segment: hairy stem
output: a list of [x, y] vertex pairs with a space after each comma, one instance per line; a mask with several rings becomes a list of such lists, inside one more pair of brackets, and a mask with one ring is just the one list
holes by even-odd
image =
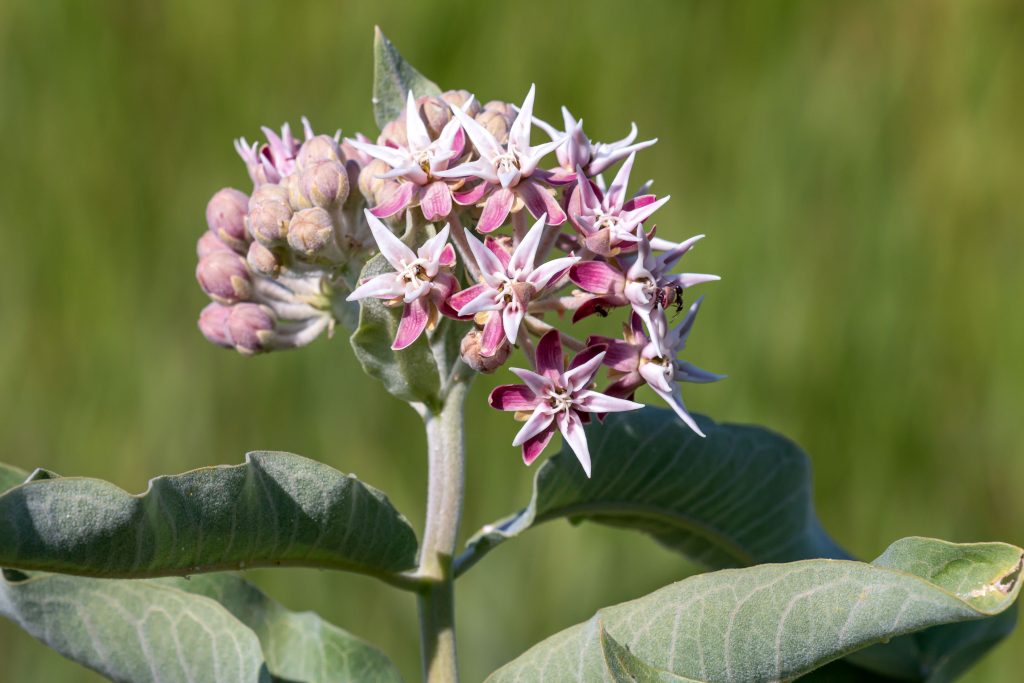
[[428, 447], [429, 475], [426, 519], [417, 574], [425, 583], [418, 597], [420, 620], [421, 645], [424, 679], [427, 683], [450, 683], [458, 680], [454, 615], [452, 562], [460, 523], [464, 494], [463, 404], [469, 382], [457, 382], [451, 386], [441, 410], [437, 414], [427, 411], [424, 415]]

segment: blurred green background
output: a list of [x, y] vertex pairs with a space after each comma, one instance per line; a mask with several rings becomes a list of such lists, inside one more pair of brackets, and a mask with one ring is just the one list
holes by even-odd
[[[618, 139], [633, 120], [660, 144], [641, 156], [634, 178], [656, 177], [656, 191], [674, 195], [657, 222], [669, 237], [708, 233], [687, 267], [725, 277], [703, 289], [708, 298], [690, 345], [692, 360], [731, 379], [687, 392], [689, 406], [721, 420], [763, 423], [799, 441], [814, 459], [818, 511], [835, 537], [858, 556], [873, 558], [896, 538], [917, 533], [962, 541], [1024, 541], [1024, 266], [1024, 171], [1024, 3], [923, 0], [900, 2], [446, 2], [149, 2], [6, 0], [0, 4], [0, 228], [6, 253], [0, 272], [0, 460], [108, 479], [131, 491], [142, 491], [148, 478], [210, 463], [238, 463], [248, 449], [286, 449], [320, 459], [386, 490], [418, 528], [422, 522], [425, 466], [419, 418], [361, 374], [342, 335], [299, 351], [248, 359], [207, 345], [194, 326], [204, 299], [192, 276], [208, 196], [222, 185], [250, 186], [230, 140], [307, 114], [318, 129], [373, 132], [370, 102], [372, 26], [378, 22], [410, 60], [441, 84], [515, 102], [536, 82], [539, 115], [554, 120], [562, 103], [584, 118], [593, 138]], [[540, 638], [588, 617], [600, 606], [639, 596], [694, 571], [679, 558], [628, 532], [555, 522], [493, 553], [460, 583], [458, 612], [464, 679], [475, 682]], [[292, 609], [311, 608], [383, 647], [412, 682], [419, 677], [414, 600], [369, 579], [314, 571], [258, 571], [250, 576]], [[485, 406], [486, 391], [502, 376], [478, 383], [471, 395], [466, 533], [523, 505], [533, 477], [509, 443], [517, 425]], [[0, 681], [96, 680], [5, 622], [0, 623]], [[1018, 680], [1024, 667], [1024, 632], [1018, 632], [968, 676], [969, 682]]]

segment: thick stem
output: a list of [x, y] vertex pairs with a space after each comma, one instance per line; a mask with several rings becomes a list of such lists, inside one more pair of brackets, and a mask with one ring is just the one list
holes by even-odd
[[450, 387], [441, 410], [437, 415], [426, 411], [425, 418], [428, 445], [429, 477], [426, 518], [417, 574], [426, 582], [418, 597], [420, 620], [421, 644], [424, 679], [427, 683], [449, 683], [458, 681], [454, 616], [452, 560], [458, 533], [464, 494], [463, 403], [468, 387], [468, 382], [456, 382]]

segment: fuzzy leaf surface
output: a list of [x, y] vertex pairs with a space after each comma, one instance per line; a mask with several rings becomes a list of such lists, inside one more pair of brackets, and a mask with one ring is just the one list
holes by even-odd
[[491, 683], [561, 680], [624, 681], [632, 678], [613, 673], [627, 664], [639, 672], [641, 665], [657, 675], [633, 680], [676, 680], [721, 683], [791, 680], [861, 648], [936, 625], [984, 619], [1005, 612], [1018, 597], [1023, 550], [1002, 543], [954, 544], [932, 539], [910, 538], [896, 542], [872, 564], [842, 560], [809, 560], [711, 572], [686, 579], [636, 600], [600, 610], [591, 620], [550, 637], [490, 676]]
[[[209, 467], [152, 479], [146, 492], [135, 496], [106, 481], [86, 478], [46, 478], [13, 487], [0, 496], [0, 566], [108, 578], [138, 578], [188, 574], [260, 566], [304, 566], [340, 569], [382, 576], [414, 567], [417, 543], [414, 531], [383, 493], [322, 463], [288, 453], [254, 452], [241, 465]], [[38, 476], [55, 476], [38, 470]]]
[[374, 49], [374, 78], [373, 97], [374, 117], [379, 128], [398, 117], [404, 111], [407, 95], [411, 89], [413, 96], [438, 95], [442, 92], [439, 87], [409, 64], [378, 28], [375, 30]]

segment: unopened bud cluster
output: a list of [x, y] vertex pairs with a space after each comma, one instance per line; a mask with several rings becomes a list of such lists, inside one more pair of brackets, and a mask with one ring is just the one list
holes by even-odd
[[[631, 194], [628, 187], [637, 152], [655, 145], [656, 139], [638, 142], [635, 124], [624, 140], [595, 144], [583, 131], [582, 123], [563, 107], [561, 128], [533, 118], [534, 88], [520, 106], [501, 101], [480, 102], [466, 90], [451, 90], [435, 96], [408, 97], [403, 114], [384, 125], [376, 141], [360, 134], [344, 139], [314, 134], [304, 121], [304, 141], [297, 141], [285, 125], [280, 136], [266, 128], [264, 145], [236, 144], [255, 187], [249, 195], [229, 188], [216, 193], [207, 209], [208, 232], [199, 240], [197, 280], [213, 301], [200, 315], [200, 328], [210, 341], [247, 353], [304, 345], [341, 318], [348, 303], [374, 297], [402, 311], [392, 348], [399, 352], [434, 330], [443, 316], [464, 327], [460, 354], [465, 365], [480, 374], [498, 371], [521, 349], [528, 367], [511, 369], [525, 383], [500, 386], [489, 399], [495, 408], [513, 411], [526, 422], [514, 441], [529, 464], [559, 430], [589, 474], [590, 462], [582, 427], [592, 416], [641, 407], [632, 400], [637, 389], [647, 384], [698, 434], [700, 430], [683, 405], [679, 382], [711, 382], [721, 378], [678, 358], [693, 326], [701, 299], [689, 303], [686, 289], [719, 278], [711, 275], [671, 272], [702, 236], [675, 243], [656, 237], [651, 216], [669, 200], [648, 192], [649, 182]], [[623, 338], [573, 338], [563, 324], [594, 315], [607, 316], [617, 309], [627, 310]], [[381, 253], [393, 270], [357, 280], [356, 275], [375, 250]], [[604, 366], [610, 383], [597, 392], [596, 375]], [[400, 225], [427, 227], [407, 232], [404, 241], [395, 234]], [[535, 126], [549, 139], [537, 145], [532, 140]], [[563, 354], [564, 347], [576, 352], [571, 362]]]

